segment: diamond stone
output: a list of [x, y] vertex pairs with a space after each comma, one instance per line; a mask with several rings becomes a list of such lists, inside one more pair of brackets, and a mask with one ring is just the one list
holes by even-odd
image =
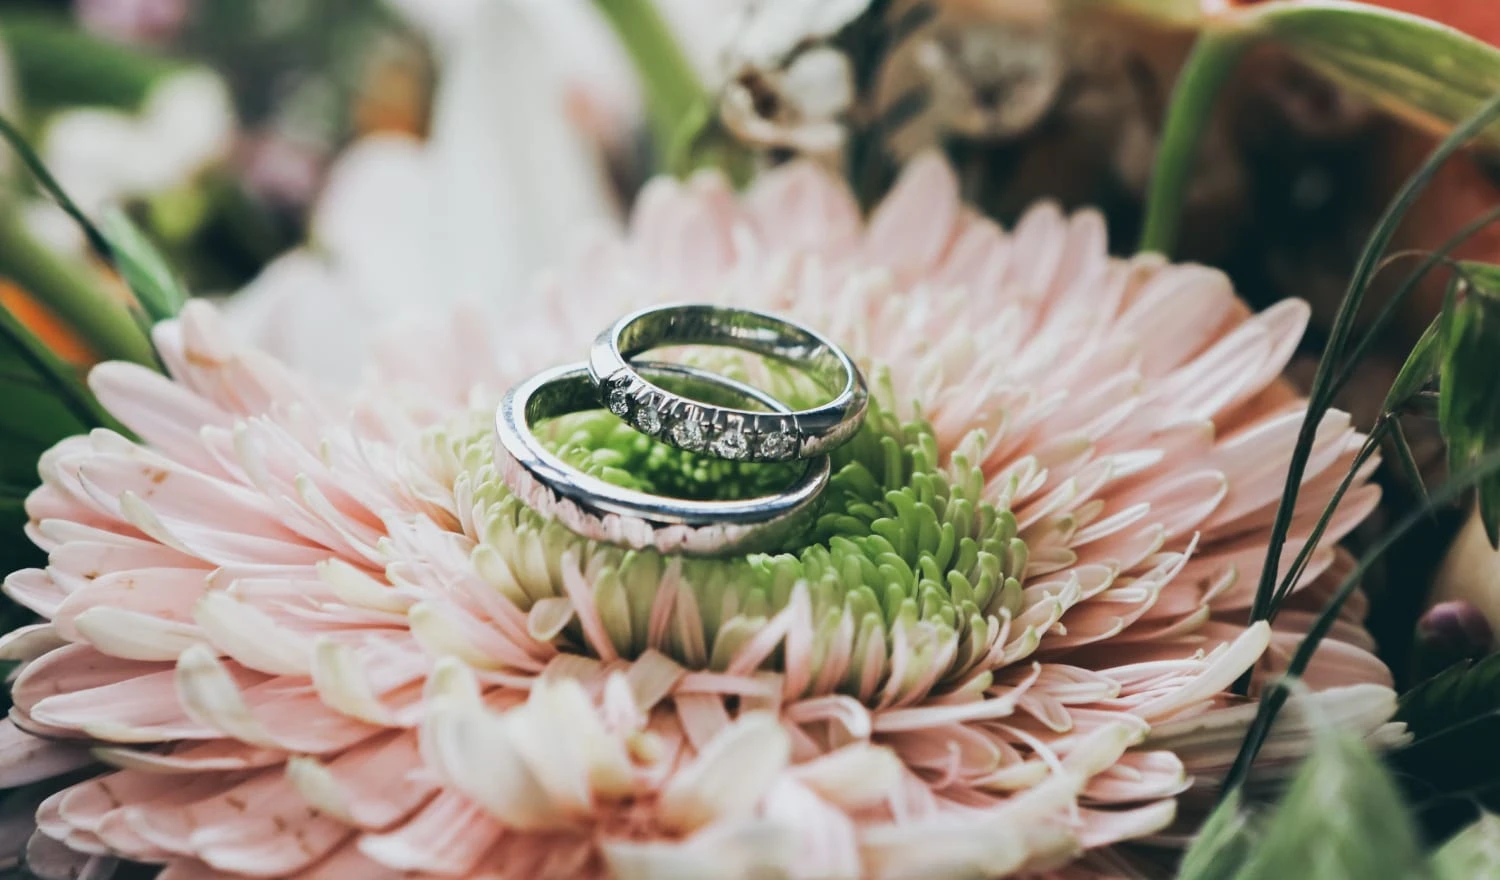
[[748, 442], [743, 432], [738, 428], [730, 427], [714, 439], [710, 447], [713, 454], [718, 457], [729, 460], [739, 460], [747, 457], [749, 451]]
[[791, 457], [797, 449], [797, 439], [795, 435], [789, 432], [778, 431], [767, 434], [760, 438], [759, 445], [759, 453], [763, 458], [780, 459]]
[[670, 437], [674, 445], [689, 451], [698, 451], [702, 449], [705, 443], [705, 433], [701, 424], [692, 420], [686, 420], [674, 424], [670, 430]]
[[625, 386], [618, 386], [610, 390], [607, 400], [608, 409], [617, 416], [624, 418], [630, 413], [630, 396], [628, 390]]
[[636, 414], [636, 426], [645, 433], [654, 435], [662, 429], [662, 420], [660, 412], [653, 406], [644, 403]]

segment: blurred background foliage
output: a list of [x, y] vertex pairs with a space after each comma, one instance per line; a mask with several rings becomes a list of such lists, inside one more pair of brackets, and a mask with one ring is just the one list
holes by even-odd
[[[149, 192], [128, 193], [127, 210], [162, 244], [195, 291], [232, 291], [250, 280], [267, 261], [303, 238], [307, 210], [331, 158], [355, 137], [375, 131], [423, 132], [433, 83], [430, 58], [422, 39], [376, 0], [329, 0], [315, 4], [282, 0], [159, 0], [129, 3], [8, 0], [0, 5], [0, 33], [11, 58], [17, 119], [44, 152], [88, 152], [90, 147], [61, 143], [49, 151], [47, 132], [58, 116], [81, 107], [102, 107], [140, 114], [153, 89], [172, 74], [201, 65], [220, 77], [227, 88], [228, 107], [193, 106], [190, 111], [205, 115], [229, 112], [227, 136], [176, 180]], [[103, 142], [112, 132], [102, 129], [93, 134]]]

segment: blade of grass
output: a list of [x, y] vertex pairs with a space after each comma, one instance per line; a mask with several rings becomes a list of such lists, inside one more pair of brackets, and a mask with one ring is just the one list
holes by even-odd
[[164, 257], [143, 231], [120, 209], [107, 209], [101, 221], [101, 229], [108, 233], [113, 263], [135, 295], [139, 306], [136, 316], [148, 337], [153, 323], [177, 316], [188, 299], [188, 293]]
[[[1443, 351], [1440, 342], [1439, 319], [1433, 320], [1414, 346], [1389, 387], [1381, 408], [1383, 414], [1406, 413], [1428, 388], [1439, 373]], [[1456, 284], [1456, 276], [1451, 276], [1449, 285]]]
[[1261, 697], [1258, 710], [1220, 791], [1221, 798], [1243, 784], [1282, 706], [1291, 692], [1287, 681], [1298, 679], [1306, 669], [1321, 642], [1334, 625], [1344, 605], [1371, 567], [1410, 530], [1440, 506], [1455, 500], [1483, 479], [1500, 471], [1500, 451], [1483, 458], [1474, 466], [1454, 476], [1424, 505], [1407, 514], [1359, 559], [1352, 571], [1342, 581], [1296, 650], [1282, 676], [1268, 685], [1267, 690]]
[[72, 368], [55, 355], [7, 310], [0, 308], [0, 337], [9, 341], [21, 358], [35, 370], [36, 374], [83, 425], [88, 427], [107, 426], [124, 432], [116, 421], [106, 413], [93, 396], [73, 374]]
[[[133, 316], [131, 309], [111, 298], [100, 286], [36, 241], [17, 216], [0, 216], [0, 269], [68, 323], [103, 357], [156, 365], [156, 354], [148, 336]], [[118, 256], [103, 233], [95, 226], [65, 192], [21, 134], [9, 121], [0, 115], [0, 133], [26, 165], [44, 191], [82, 228], [91, 249], [105, 262], [116, 266]]]
[[1405, 477], [1411, 484], [1419, 499], [1419, 503], [1426, 505], [1431, 502], [1417, 462], [1397, 416], [1391, 416], [1395, 428], [1390, 432], [1389, 439], [1395, 453], [1395, 459], [1401, 467]]
[[[7, 385], [25, 388], [29, 388], [50, 393], [54, 390], [54, 386], [45, 379], [33, 373], [22, 373], [11, 370], [0, 368], [0, 387]], [[1, 335], [5, 331], [0, 331]]]
[[[1352, 274], [1309, 394], [1308, 409], [1297, 438], [1250, 615], [1250, 622], [1267, 619], [1276, 590], [1276, 575], [1317, 429], [1332, 398], [1334, 371], [1341, 358], [1370, 280], [1401, 219], [1444, 162], [1465, 143], [1500, 117], [1500, 96], [1496, 96], [1440, 143], [1412, 176], [1408, 178], [1391, 202], [1370, 236]], [[1242, 680], [1240, 687], [1248, 687], [1248, 681]]]
[[1282, 579], [1273, 598], [1271, 609], [1267, 619], [1273, 622], [1281, 604], [1290, 594], [1301, 577], [1344, 496], [1355, 480], [1360, 470], [1379, 447], [1381, 441], [1389, 430], [1390, 420], [1382, 418], [1371, 431], [1351, 466], [1322, 512], [1317, 522], [1287, 573]]
[[11, 280], [33, 300], [59, 319], [93, 352], [103, 359], [127, 360], [149, 365], [155, 362], [154, 348], [128, 309], [105, 290], [103, 277], [91, 274], [81, 262], [66, 259], [36, 240], [19, 215], [0, 212], [0, 275]]
[[1355, 369], [1376, 343], [1380, 334], [1394, 318], [1400, 305], [1405, 299], [1438, 264], [1446, 264], [1451, 253], [1483, 229], [1500, 219], [1500, 205], [1471, 221], [1437, 248], [1426, 255], [1423, 260], [1407, 277], [1382, 307], [1368, 327], [1365, 335], [1355, 346], [1341, 372], [1334, 381], [1335, 394], [1351, 380]]
[[82, 229], [92, 250], [103, 260], [111, 260], [111, 250], [108, 242], [100, 231], [67, 194], [30, 145], [23, 134], [10, 123], [4, 116], [0, 114], [0, 134], [11, 146], [43, 189]]

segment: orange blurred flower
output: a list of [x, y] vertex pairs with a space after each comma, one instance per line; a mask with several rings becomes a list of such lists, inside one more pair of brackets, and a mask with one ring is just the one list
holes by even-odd
[[[1500, 4], [1493, 0], [1364, 0], [1368, 4], [1424, 17], [1456, 29], [1491, 44], [1500, 45]], [[1247, 6], [1256, 4], [1261, 0], [1230, 0], [1229, 6]]]
[[14, 315], [19, 322], [39, 338], [47, 347], [64, 360], [77, 366], [90, 366], [99, 360], [97, 353], [69, 326], [43, 305], [35, 300], [23, 288], [0, 278], [0, 306]]
[[1421, 16], [1449, 26], [1492, 44], [1500, 45], [1500, 4], [1492, 0], [1369, 0], [1373, 5]]

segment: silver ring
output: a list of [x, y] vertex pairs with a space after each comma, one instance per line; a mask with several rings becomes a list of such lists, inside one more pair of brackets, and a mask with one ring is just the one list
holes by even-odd
[[[809, 461], [796, 483], [776, 495], [745, 499], [705, 501], [664, 497], [617, 486], [576, 469], [545, 448], [530, 427], [540, 420], [599, 408], [598, 395], [585, 364], [576, 364], [543, 371], [508, 391], [497, 410], [495, 430], [499, 448], [498, 463], [502, 480], [526, 505], [587, 538], [625, 547], [700, 556], [773, 548], [809, 521], [816, 500], [828, 483], [831, 467], [826, 455]], [[683, 365], [643, 362], [635, 366], [643, 374], [711, 397], [716, 394], [786, 412], [787, 407], [766, 393], [723, 376]]]
[[[707, 305], [673, 305], [643, 309], [619, 319], [596, 339], [591, 349], [588, 369], [602, 404], [638, 430], [675, 447], [729, 460], [775, 461], [820, 456], [846, 442], [862, 425], [869, 397], [864, 377], [842, 349], [807, 328], [761, 312]], [[733, 347], [789, 363], [804, 371], [829, 390], [840, 389], [832, 401], [812, 409], [769, 413], [713, 406], [672, 393], [639, 374], [630, 359], [652, 349], [669, 345], [716, 345]]]

